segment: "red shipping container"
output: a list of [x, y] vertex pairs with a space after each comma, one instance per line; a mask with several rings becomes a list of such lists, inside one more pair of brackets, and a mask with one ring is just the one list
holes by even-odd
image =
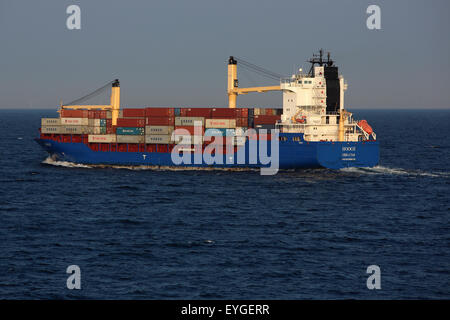
[[132, 143], [128, 144], [128, 152], [139, 152], [139, 144], [130, 144]]
[[62, 109], [61, 112], [61, 117], [64, 118], [88, 118], [89, 113], [88, 110], [78, 110], [66, 109]]
[[107, 152], [108, 152], [110, 148], [110, 144], [105, 143], [101, 143], [100, 146], [100, 151]]
[[147, 117], [146, 119], [146, 123], [147, 125], [164, 126], [173, 126], [175, 121], [175, 118], [173, 117]]
[[276, 123], [276, 121], [281, 119], [281, 116], [279, 115], [256, 115], [254, 118], [254, 123], [255, 125], [270, 124], [272, 125]]
[[117, 151], [120, 152], [127, 152], [127, 144], [117, 144]]
[[111, 119], [107, 119], [106, 122], [106, 127], [109, 128], [112, 126], [112, 120]]
[[180, 112], [180, 116], [187, 117], [201, 117], [210, 118], [211, 116], [211, 114], [212, 108], [181, 108]]
[[89, 143], [89, 148], [90, 148], [94, 151], [98, 151], [99, 145], [98, 143]]
[[123, 109], [123, 117], [145, 117], [146, 115], [146, 109], [142, 108], [132, 108], [134, 109], [129, 108], [127, 109]]
[[246, 117], [244, 118], [237, 118], [236, 121], [236, 126], [239, 127], [248, 127], [248, 118]]
[[148, 117], [166, 117], [174, 116], [174, 108], [146, 108], [145, 111], [145, 116]]
[[72, 135], [72, 142], [75, 143], [81, 143], [82, 141], [82, 135]]
[[117, 126], [120, 127], [145, 127], [146, 123], [146, 121], [143, 117], [143, 119], [128, 119], [121, 118], [117, 119]]
[[236, 109], [237, 115], [235, 116], [243, 118], [247, 118], [248, 116], [248, 108], [238, 108]]
[[89, 110], [88, 113], [87, 117], [91, 119], [105, 119], [107, 116], [107, 111], [105, 110]]
[[277, 115], [276, 109], [272, 108], [260, 108], [260, 115]]
[[[175, 126], [175, 130], [180, 129], [184, 129], [188, 131], [191, 135], [195, 135], [195, 127], [193, 126]], [[200, 131], [203, 136], [204, 133], [204, 127], [201, 127], [201, 131]]]
[[221, 118], [223, 119], [236, 118], [237, 113], [237, 109], [233, 108], [213, 108], [211, 112], [211, 118]]

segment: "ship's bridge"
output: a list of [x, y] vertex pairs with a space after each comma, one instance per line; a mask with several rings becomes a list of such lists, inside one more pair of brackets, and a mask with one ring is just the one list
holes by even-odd
[[[320, 115], [330, 114], [339, 112], [339, 110], [344, 108], [344, 91], [348, 88], [341, 75], [337, 77], [337, 81], [325, 79], [325, 66], [317, 66], [312, 69], [313, 71], [307, 74], [303, 73], [301, 68], [297, 74], [289, 78], [281, 79], [280, 86], [283, 91], [283, 122], [293, 118], [300, 110], [305, 115], [311, 114]], [[329, 105], [332, 104], [332, 100], [335, 100], [335, 107], [331, 109]], [[330, 82], [327, 87], [327, 81]], [[335, 86], [330, 86], [331, 83]]]

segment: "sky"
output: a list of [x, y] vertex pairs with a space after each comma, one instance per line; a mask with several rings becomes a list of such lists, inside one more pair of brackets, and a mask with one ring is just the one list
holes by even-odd
[[[307, 59], [320, 48], [329, 51], [348, 83], [345, 99], [346, 108], [388, 109], [393, 108], [450, 108], [450, 51], [449, 30], [450, 0], [398, 0], [392, 1], [336, 0], [276, 0], [229, 0], [225, 1], [203, 0], [175, 1], [139, 0], [46, 0], [40, 1], [0, 0], [0, 108], [56, 108], [61, 100], [68, 102], [92, 91], [113, 79], [119, 78], [121, 83], [121, 106], [126, 107], [157, 106], [190, 107], [226, 106], [227, 57], [233, 55], [280, 74], [288, 76], [301, 67], [308, 69]], [[238, 106], [254, 107], [269, 106], [281, 107], [281, 92], [250, 94], [238, 97]], [[240, 69], [238, 64], [239, 86], [274, 85], [278, 83]], [[81, 8], [81, 30], [69, 30], [66, 25], [67, 7], [74, 4]], [[368, 30], [366, 8], [373, 3], [381, 8], [381, 30]], [[99, 99], [98, 103], [108, 103], [106, 96]]]

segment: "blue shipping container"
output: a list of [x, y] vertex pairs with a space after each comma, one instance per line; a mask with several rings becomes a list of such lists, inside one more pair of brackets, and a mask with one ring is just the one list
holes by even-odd
[[145, 128], [141, 127], [117, 127], [116, 132], [117, 135], [144, 135], [145, 131]]
[[217, 128], [211, 128], [205, 130], [205, 136], [234, 136], [235, 134], [235, 129]]

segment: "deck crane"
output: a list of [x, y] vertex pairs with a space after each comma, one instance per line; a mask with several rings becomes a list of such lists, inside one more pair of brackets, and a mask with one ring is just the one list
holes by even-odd
[[[120, 104], [120, 83], [118, 79], [109, 82], [105, 85], [91, 93], [73, 101], [67, 104], [63, 104], [61, 103], [59, 112], [64, 109], [69, 109], [100, 110], [110, 110], [112, 115], [112, 125], [116, 125], [119, 116]], [[82, 105], [79, 103], [99, 94], [100, 93], [109, 88], [110, 86], [111, 88], [110, 105]]]
[[280, 85], [274, 86], [249, 87], [245, 88], [238, 88], [237, 69], [237, 63], [239, 62], [244, 67], [256, 72], [260, 74], [279, 81], [283, 76], [269, 71], [245, 61], [245, 60], [237, 58], [230, 56], [228, 60], [228, 82], [227, 91], [229, 99], [229, 108], [236, 108], [236, 104], [237, 96], [241, 94], [246, 94], [254, 92], [282, 91]]

